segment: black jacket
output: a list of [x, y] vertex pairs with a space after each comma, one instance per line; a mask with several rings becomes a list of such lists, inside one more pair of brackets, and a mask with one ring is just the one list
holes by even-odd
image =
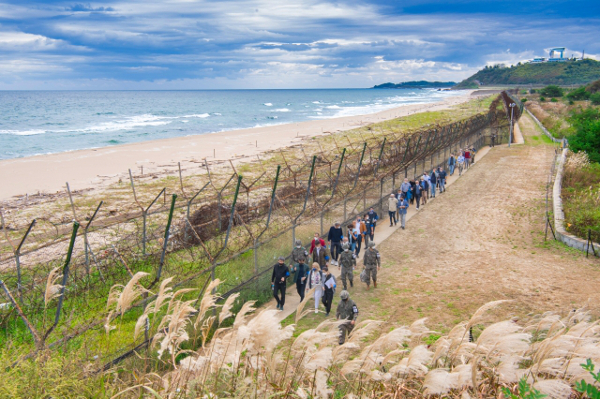
[[343, 232], [341, 228], [337, 228], [333, 226], [332, 226], [329, 231], [328, 236], [328, 241], [335, 242], [341, 242], [343, 237]]
[[285, 279], [282, 283], [281, 278], [287, 279], [287, 278], [290, 274], [287, 265], [283, 264], [276, 263], [273, 268], [272, 279], [271, 278], [272, 283], [279, 284], [286, 284]]

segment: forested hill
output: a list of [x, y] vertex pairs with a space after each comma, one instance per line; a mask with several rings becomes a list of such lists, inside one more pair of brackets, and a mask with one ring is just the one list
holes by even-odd
[[457, 84], [454, 82], [442, 82], [434, 81], [436, 82], [424, 81], [409, 81], [395, 84], [390, 82], [377, 85], [372, 88], [377, 89], [383, 89], [381, 88], [390, 89], [412, 89], [419, 88], [417, 89], [426, 88], [448, 88], [452, 87]]
[[553, 62], [534, 64], [520, 64], [508, 67], [499, 65], [486, 67], [470, 77], [464, 80], [453, 88], [458, 89], [476, 88], [481, 86], [535, 84], [538, 85], [560, 85], [585, 84], [600, 79], [600, 62], [590, 59], [583, 60], [562, 62], [564, 63]]

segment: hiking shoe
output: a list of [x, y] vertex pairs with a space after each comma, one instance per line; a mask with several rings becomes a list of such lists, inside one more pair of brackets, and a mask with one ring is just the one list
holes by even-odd
[[315, 314], [318, 314], [318, 309], [315, 309]]

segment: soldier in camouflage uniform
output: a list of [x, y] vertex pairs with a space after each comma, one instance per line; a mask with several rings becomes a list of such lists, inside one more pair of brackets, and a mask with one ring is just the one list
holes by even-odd
[[344, 290], [340, 294], [341, 300], [338, 305], [336, 313], [336, 318], [339, 320], [346, 320], [346, 322], [339, 325], [340, 334], [339, 341], [340, 345], [344, 344], [346, 338], [350, 333], [353, 329], [358, 316], [358, 309], [354, 301], [350, 299], [348, 291]]
[[292, 251], [291, 255], [291, 259], [290, 268], [292, 268], [296, 265], [298, 264], [300, 259], [304, 259], [304, 260], [308, 259], [308, 252], [302, 245], [301, 240], [295, 240], [295, 246]]
[[380, 268], [381, 264], [380, 253], [374, 248], [375, 244], [372, 240], [368, 245], [368, 249], [366, 250], [364, 255], [363, 262], [367, 275], [367, 290], [371, 289], [370, 288], [370, 282], [372, 278], [375, 289], [377, 286], [377, 272]]
[[340, 256], [339, 261], [341, 268], [341, 277], [343, 285], [343, 289], [346, 290], [347, 288], [347, 278], [350, 283], [350, 287], [353, 287], [353, 269], [356, 265], [356, 255], [349, 250], [349, 244], [343, 244], [343, 251]]

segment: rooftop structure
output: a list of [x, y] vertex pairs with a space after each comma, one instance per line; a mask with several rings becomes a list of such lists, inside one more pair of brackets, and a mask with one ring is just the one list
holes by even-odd
[[539, 64], [537, 63], [556, 62], [566, 62], [569, 58], [564, 58], [564, 54], [565, 48], [563, 47], [559, 47], [555, 48], [551, 48], [549, 51], [549, 58], [539, 57], [534, 58], [527, 63]]

